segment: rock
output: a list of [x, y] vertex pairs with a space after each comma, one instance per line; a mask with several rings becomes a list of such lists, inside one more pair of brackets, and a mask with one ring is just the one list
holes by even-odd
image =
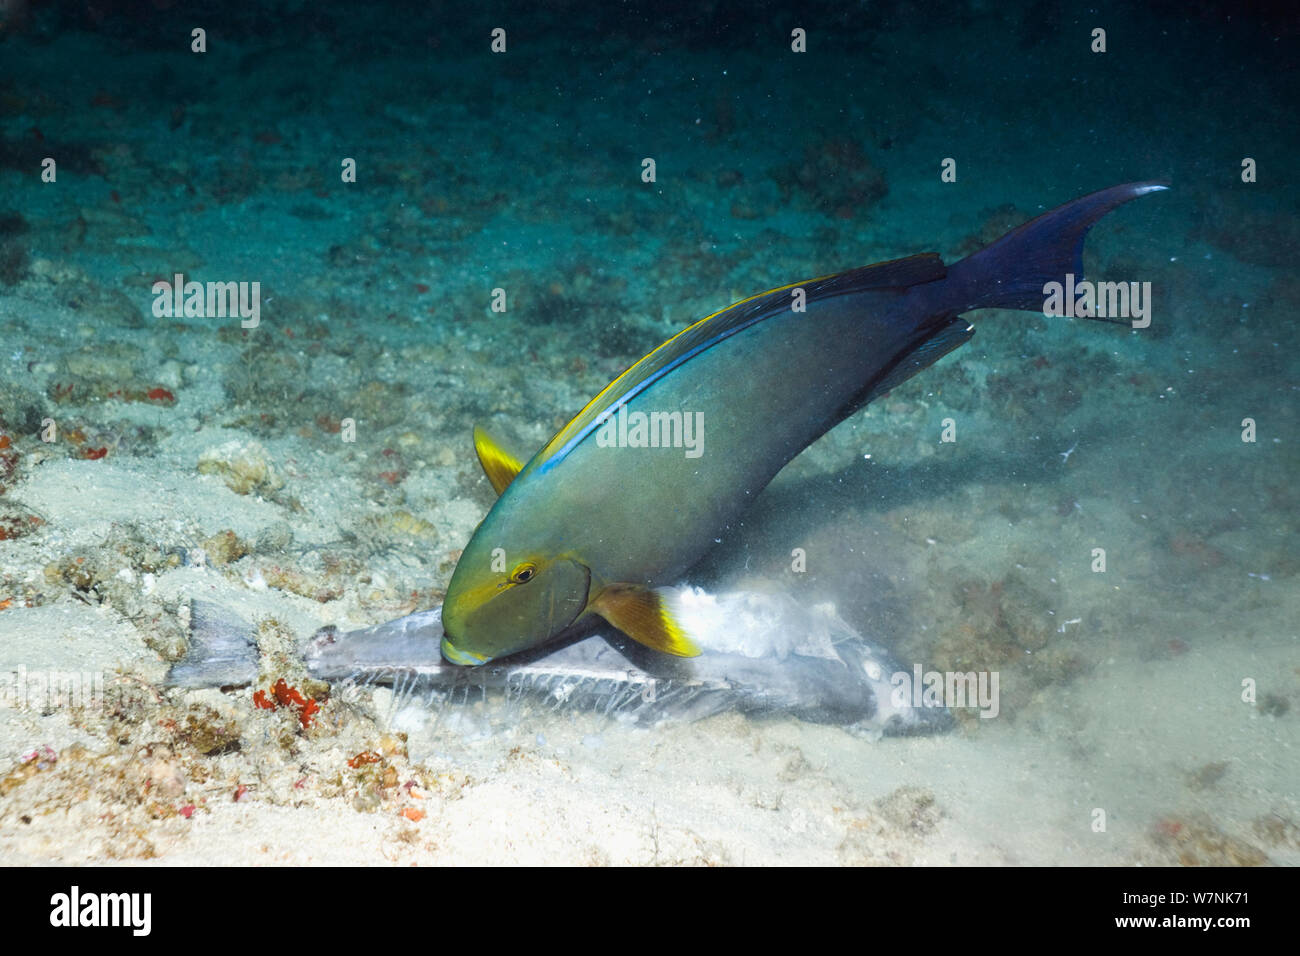
[[273, 492], [283, 487], [284, 483], [276, 471], [265, 448], [255, 441], [243, 442], [235, 440], [205, 451], [201, 454], [197, 467], [199, 473], [219, 475], [234, 492], [241, 495], [247, 495], [255, 491], [262, 494]]
[[938, 825], [943, 815], [933, 793], [928, 789], [915, 786], [903, 786], [877, 801], [875, 807], [882, 817], [900, 828], [921, 836], [931, 833]]

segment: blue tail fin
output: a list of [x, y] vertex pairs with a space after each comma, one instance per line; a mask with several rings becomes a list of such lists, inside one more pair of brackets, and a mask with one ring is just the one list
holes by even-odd
[[1077, 282], [1083, 278], [1082, 251], [1087, 232], [1100, 218], [1123, 203], [1148, 193], [1168, 189], [1167, 185], [1154, 182], [1141, 182], [1117, 186], [1092, 193], [1047, 212], [1017, 228], [991, 244], [950, 267], [946, 281], [945, 298], [951, 296], [958, 313], [977, 308], [995, 308], [1042, 311], [1045, 296], [1043, 287], [1052, 281], [1064, 284], [1066, 273], [1073, 273]]

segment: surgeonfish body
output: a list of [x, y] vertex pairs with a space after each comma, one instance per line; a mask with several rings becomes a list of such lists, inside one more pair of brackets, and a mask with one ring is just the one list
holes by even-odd
[[950, 267], [935, 254], [916, 255], [781, 287], [743, 300], [691, 326], [660, 346], [605, 388], [525, 464], [476, 429], [478, 455], [500, 497], [472, 536], [453, 574], [442, 610], [442, 653], [452, 663], [476, 665], [546, 643], [600, 618], [647, 647], [685, 657], [700, 650], [655, 587], [675, 583], [732, 524], [787, 462], [837, 423], [970, 339], [974, 328], [960, 315], [982, 307], [1043, 311], [1045, 284], [1081, 278], [1083, 238], [1097, 220], [1122, 203], [1165, 186], [1139, 182], [1099, 191], [1047, 212]]

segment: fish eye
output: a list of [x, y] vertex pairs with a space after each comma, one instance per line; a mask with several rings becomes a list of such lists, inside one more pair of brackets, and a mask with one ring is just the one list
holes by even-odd
[[526, 583], [533, 578], [536, 568], [531, 564], [524, 564], [515, 569], [511, 576], [511, 580], [517, 583]]

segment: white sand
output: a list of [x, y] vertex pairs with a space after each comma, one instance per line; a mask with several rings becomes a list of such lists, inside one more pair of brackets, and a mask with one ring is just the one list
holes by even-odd
[[[110, 739], [111, 723], [79, 711], [0, 708], [0, 770], [15, 781], [32, 749], [49, 746], [61, 759], [49, 769], [29, 773], [0, 796], [0, 846], [6, 862], [83, 862], [146, 858], [165, 863], [668, 863], [1131, 864], [1169, 861], [1161, 827], [1179, 836], [1194, 827], [1261, 846], [1254, 821], [1269, 814], [1295, 821], [1300, 759], [1294, 714], [1268, 718], [1240, 700], [1240, 679], [1283, 677], [1294, 694], [1296, 647], [1278, 619], [1253, 622], [1258, 636], [1247, 655], [1182, 621], [1184, 640], [1197, 651], [1149, 661], [1120, 644], [1088, 674], [1018, 704], [1013, 715], [931, 739], [864, 741], [833, 727], [725, 716], [690, 725], [641, 730], [589, 715], [526, 718], [519, 726], [483, 738], [484, 721], [445, 713], [431, 730], [420, 711], [398, 715], [408, 740], [367, 772], [392, 766], [394, 787], [380, 787], [376, 800], [346, 761], [360, 751], [383, 748], [387, 690], [361, 692], [356, 704], [332, 699], [319, 726], [302, 736], [291, 715], [253, 709], [250, 690], [148, 694], [124, 744]], [[6, 545], [3, 569], [38, 568], [49, 552], [97, 540], [113, 522], [183, 522], [250, 535], [275, 518], [275, 507], [193, 473], [118, 462], [48, 462], [15, 495], [66, 535], [57, 542], [32, 536]], [[0, 669], [119, 670], [157, 688], [165, 667], [111, 607], [92, 607], [71, 599], [0, 612]], [[203, 594], [255, 619], [273, 615], [301, 634], [330, 619], [348, 624], [350, 599], [324, 604], [272, 590], [247, 588], [236, 571], [187, 566], [160, 574], [154, 586], [160, 595]], [[231, 715], [245, 744], [239, 752], [204, 758], [180, 744], [161, 758], [146, 755], [147, 744], [174, 740], [164, 722], [198, 703]], [[908, 802], [920, 822], [880, 804], [902, 787], [933, 795]], [[1294, 843], [1265, 848], [1274, 863], [1300, 863]], [[1220, 779], [1188, 785], [1197, 767], [1225, 762]], [[1106, 832], [1092, 831], [1094, 807], [1106, 811]], [[168, 811], [146, 806], [161, 791]], [[172, 811], [197, 806], [189, 819]], [[126, 785], [102, 784], [113, 773]]]

